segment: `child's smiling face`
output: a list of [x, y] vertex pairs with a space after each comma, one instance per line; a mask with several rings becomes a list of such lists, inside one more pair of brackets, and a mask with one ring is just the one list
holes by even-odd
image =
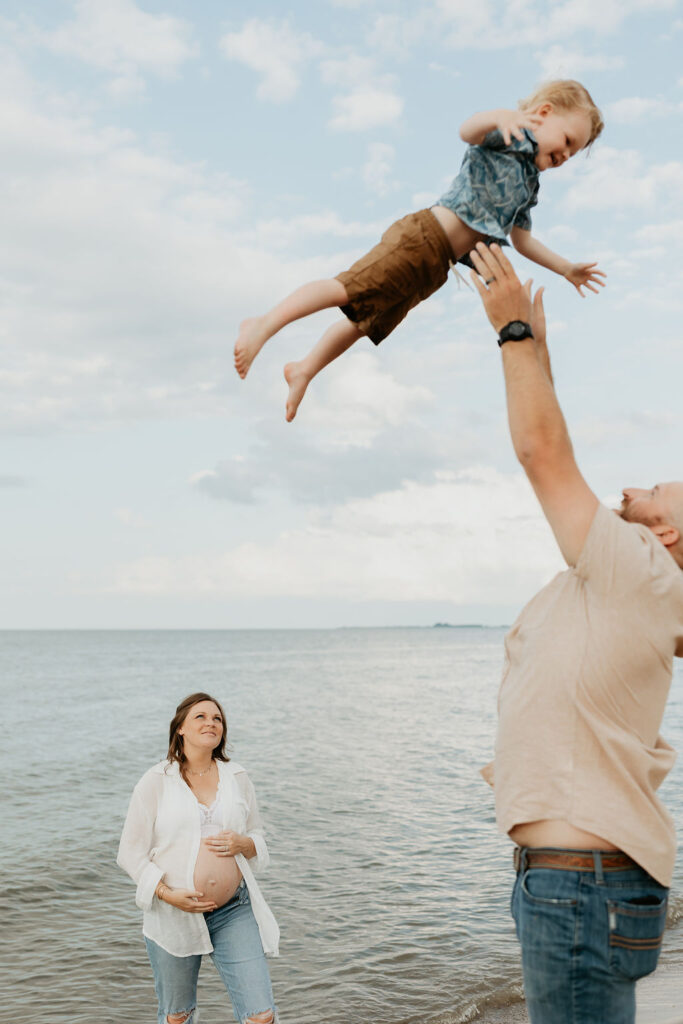
[[586, 146], [590, 140], [591, 123], [588, 113], [579, 109], [572, 111], [555, 111], [551, 104], [547, 103], [531, 113], [541, 121], [533, 130], [538, 146], [535, 162], [540, 171], [560, 166]]

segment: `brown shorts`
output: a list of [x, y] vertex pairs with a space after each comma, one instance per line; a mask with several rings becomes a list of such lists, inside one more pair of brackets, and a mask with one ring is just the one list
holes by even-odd
[[412, 308], [437, 290], [446, 282], [452, 254], [448, 240], [441, 226], [429, 209], [423, 209], [402, 218], [389, 227], [378, 244], [346, 270], [335, 277], [345, 286], [350, 301], [340, 309], [356, 326], [377, 345], [401, 322]]

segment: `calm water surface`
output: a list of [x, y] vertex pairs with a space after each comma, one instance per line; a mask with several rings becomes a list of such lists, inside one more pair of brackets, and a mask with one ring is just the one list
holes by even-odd
[[[228, 716], [233, 756], [250, 771], [266, 823], [273, 865], [260, 882], [282, 929], [281, 957], [269, 962], [283, 1024], [423, 1024], [463, 1024], [489, 1007], [515, 1001], [521, 991], [517, 946], [507, 908], [512, 880], [509, 842], [495, 832], [493, 798], [477, 771], [490, 758], [495, 728], [495, 701], [502, 661], [502, 629], [373, 629], [325, 631], [116, 632], [0, 632], [0, 691], [5, 712], [2, 868], [2, 1023], [13, 1024], [130, 1024], [156, 1021], [155, 1001], [132, 884], [114, 864], [119, 835], [132, 787], [143, 772], [165, 753], [169, 720], [179, 699], [196, 689], [208, 690], [223, 701]], [[233, 1017], [209, 959], [200, 972], [202, 1024], [222, 1024]], [[683, 857], [679, 857], [664, 959], [683, 963]], [[679, 663], [663, 733], [679, 749], [683, 748], [683, 674]], [[665, 801], [683, 826], [683, 771], [677, 765], [662, 790]]]

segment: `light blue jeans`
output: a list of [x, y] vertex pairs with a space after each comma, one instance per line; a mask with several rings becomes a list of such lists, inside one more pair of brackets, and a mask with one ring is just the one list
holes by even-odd
[[523, 849], [512, 898], [512, 912], [521, 945], [525, 995], [531, 1023], [539, 1024], [635, 1024], [635, 981], [656, 969], [665, 926], [668, 890], [637, 866], [603, 873], [599, 856], [594, 855], [593, 871], [577, 871], [526, 867]]
[[[269, 973], [257, 924], [252, 911], [247, 886], [243, 881], [232, 899], [217, 910], [204, 914], [214, 949], [210, 955], [229, 993], [237, 1020], [241, 1022], [254, 1015], [272, 1010], [277, 1021]], [[183, 1024], [196, 1024], [197, 982], [202, 956], [197, 954], [184, 957], [174, 956], [145, 936], [148, 954], [153, 969], [158, 1003], [158, 1024], [166, 1024], [168, 1015], [192, 1012]]]

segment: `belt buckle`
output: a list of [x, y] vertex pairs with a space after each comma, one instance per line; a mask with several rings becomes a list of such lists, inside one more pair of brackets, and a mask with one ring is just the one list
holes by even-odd
[[521, 849], [519, 846], [515, 846], [513, 852], [513, 864], [514, 870], [518, 873], [520, 869], [521, 859]]

